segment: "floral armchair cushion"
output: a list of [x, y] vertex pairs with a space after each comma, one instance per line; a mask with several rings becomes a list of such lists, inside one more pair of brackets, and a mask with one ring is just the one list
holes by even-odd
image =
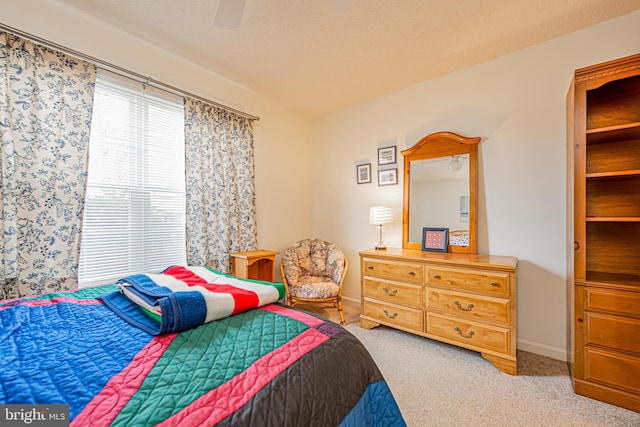
[[282, 263], [284, 273], [291, 296], [303, 298], [327, 298], [337, 296], [340, 290], [340, 286], [344, 272], [344, 254], [334, 243], [319, 239], [304, 239], [289, 247], [283, 256]]

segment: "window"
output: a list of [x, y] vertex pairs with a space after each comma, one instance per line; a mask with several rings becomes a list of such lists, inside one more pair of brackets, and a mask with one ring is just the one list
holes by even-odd
[[152, 91], [100, 72], [96, 84], [90, 143], [87, 190], [84, 214], [79, 269], [79, 285], [84, 285], [108, 282], [132, 274], [155, 272], [174, 264], [186, 264], [185, 231], [184, 113], [182, 98]]

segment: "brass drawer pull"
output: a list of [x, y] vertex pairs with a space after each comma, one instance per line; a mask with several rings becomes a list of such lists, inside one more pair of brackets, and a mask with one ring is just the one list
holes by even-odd
[[370, 265], [369, 266], [368, 264], [367, 269], [372, 270], [374, 269], [374, 267]]
[[471, 302], [467, 306], [467, 308], [462, 307], [462, 305], [457, 301], [459, 300], [454, 300], [453, 302], [459, 310], [466, 311], [471, 311], [474, 306]]
[[458, 334], [464, 338], [470, 338], [474, 335], [474, 331], [472, 330], [469, 331], [467, 335], [464, 335], [460, 329], [460, 328], [456, 326], [454, 329]]
[[398, 313], [396, 312], [393, 313], [393, 315], [389, 315], [388, 311], [387, 309], [383, 309], [383, 311], [388, 318], [395, 319], [393, 318], [397, 317]]
[[413, 271], [409, 271], [408, 273], [410, 276], [414, 276], [417, 274]]
[[440, 279], [441, 278], [439, 274], [435, 273], [432, 275], [432, 278], [436, 279]]
[[491, 281], [490, 284], [493, 287], [499, 287], [499, 284], [495, 281]]
[[394, 291], [389, 291], [389, 289], [385, 286], [384, 285], [383, 289], [386, 294], [391, 296], [395, 296], [397, 293], [397, 289], [392, 290]]

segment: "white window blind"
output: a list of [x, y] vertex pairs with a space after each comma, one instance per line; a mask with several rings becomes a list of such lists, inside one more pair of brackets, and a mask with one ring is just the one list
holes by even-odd
[[156, 272], [172, 264], [186, 264], [185, 230], [184, 112], [182, 98], [150, 92], [137, 85], [100, 73], [96, 83], [90, 145], [87, 190], [84, 214], [79, 269], [79, 285], [85, 285], [108, 282], [132, 274]]

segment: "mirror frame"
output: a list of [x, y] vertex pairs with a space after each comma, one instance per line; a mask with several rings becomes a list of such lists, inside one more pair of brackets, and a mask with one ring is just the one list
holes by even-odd
[[451, 132], [438, 132], [426, 136], [420, 140], [412, 147], [401, 152], [404, 157], [403, 234], [402, 243], [404, 249], [422, 249], [422, 242], [409, 242], [410, 183], [411, 162], [429, 159], [465, 154], [469, 154], [469, 246], [461, 246], [449, 245], [448, 252], [465, 253], [477, 253], [477, 182], [478, 144], [481, 137], [467, 138]]

